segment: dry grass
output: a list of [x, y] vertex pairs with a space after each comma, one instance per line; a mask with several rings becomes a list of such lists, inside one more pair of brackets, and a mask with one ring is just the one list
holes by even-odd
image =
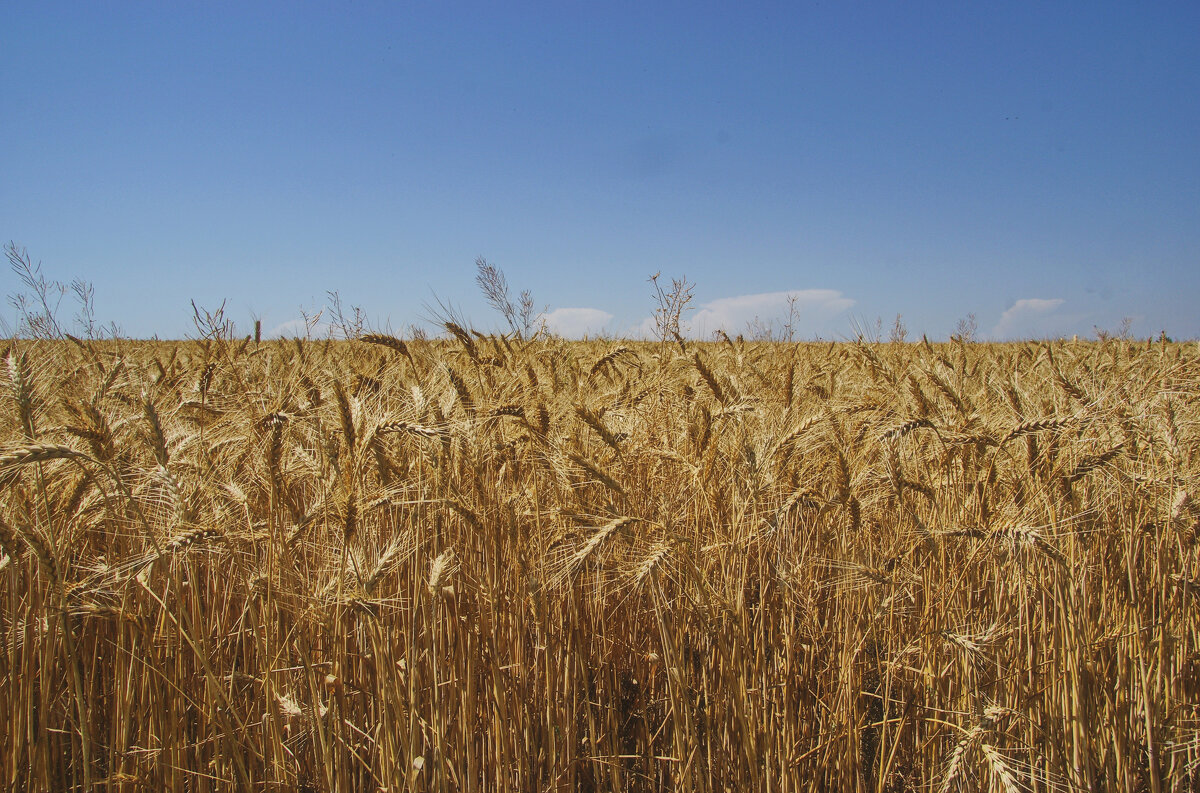
[[449, 325], [446, 342], [372, 335], [356, 342], [10, 343], [0, 426], [0, 782], [15, 790], [442, 790], [1183, 791], [1200, 789], [1199, 350], [1180, 344], [756, 344], [516, 342]]

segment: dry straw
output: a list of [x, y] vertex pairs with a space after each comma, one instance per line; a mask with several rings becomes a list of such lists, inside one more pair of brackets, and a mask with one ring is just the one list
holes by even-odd
[[217, 331], [189, 342], [11, 341], [5, 354], [0, 411], [0, 699], [0, 785], [13, 789], [576, 790], [717, 791], [1195, 790], [1200, 774], [1194, 654], [1200, 638], [1197, 504], [1200, 347], [1110, 340], [1096, 344], [775, 343], [757, 339], [568, 342], [540, 333], [504, 338], [450, 323], [442, 340], [369, 333], [348, 341], [261, 341], [256, 345]]

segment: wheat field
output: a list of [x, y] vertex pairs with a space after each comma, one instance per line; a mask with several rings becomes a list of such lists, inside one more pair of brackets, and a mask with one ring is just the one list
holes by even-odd
[[186, 342], [8, 341], [0, 427], [0, 780], [12, 790], [717, 791], [1200, 791], [1200, 435], [1200, 348], [1169, 342], [918, 343], [576, 342], [481, 335], [449, 322], [445, 340], [368, 335], [352, 341], [251, 341], [215, 335]]

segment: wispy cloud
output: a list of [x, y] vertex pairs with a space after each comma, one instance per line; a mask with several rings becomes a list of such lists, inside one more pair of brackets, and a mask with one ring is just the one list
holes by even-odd
[[328, 323], [319, 321], [312, 325], [311, 330], [303, 317], [286, 321], [274, 327], [264, 335], [268, 338], [291, 338], [296, 337], [303, 338], [310, 337], [314, 339], [322, 339], [328, 337], [332, 326]]
[[1034, 298], [1026, 298], [1018, 300], [1002, 314], [999, 321], [992, 330], [992, 336], [998, 339], [1021, 338], [1050, 335], [1061, 330], [1063, 323], [1053, 314], [1066, 300], [1059, 298], [1050, 299]]
[[[829, 322], [855, 305], [855, 301], [836, 290], [824, 289], [806, 289], [744, 295], [717, 299], [700, 305], [698, 310], [687, 319], [692, 335], [704, 338], [720, 329], [730, 334], [742, 333], [752, 326], [772, 327], [777, 333], [788, 319], [790, 307], [795, 309], [792, 318], [792, 330], [799, 339], [834, 332]], [[645, 336], [654, 336], [655, 320], [651, 317], [642, 321], [635, 329], [635, 333]]]
[[607, 325], [614, 317], [611, 313], [595, 308], [579, 307], [581, 308], [560, 308], [550, 312], [543, 317], [548, 329], [557, 334], [569, 338], [579, 338], [586, 334], [593, 334], [604, 330]]

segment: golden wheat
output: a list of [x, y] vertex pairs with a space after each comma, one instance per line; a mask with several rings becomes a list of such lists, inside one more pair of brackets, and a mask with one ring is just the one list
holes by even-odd
[[1072, 344], [782, 344], [729, 339], [665, 345], [498, 338], [448, 323], [446, 340], [366, 334], [347, 342], [248, 341], [214, 335], [182, 342], [11, 341], [5, 356], [0, 438], [0, 784], [14, 790], [644, 790], [648, 791], [1193, 790], [1200, 782], [1200, 666], [1199, 350], [1196, 345]]

